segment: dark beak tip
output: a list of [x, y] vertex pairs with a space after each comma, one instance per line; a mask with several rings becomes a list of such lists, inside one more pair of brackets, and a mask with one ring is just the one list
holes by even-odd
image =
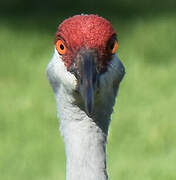
[[93, 113], [94, 112], [90, 112], [86, 111], [86, 113], [88, 117], [92, 117]]
[[93, 107], [92, 106], [88, 106], [86, 109], [87, 114], [90, 116], [92, 115], [93, 111]]
[[85, 110], [88, 115], [91, 116], [94, 110], [94, 100], [92, 96], [94, 95], [92, 95], [87, 97], [89, 98], [86, 100], [85, 101]]

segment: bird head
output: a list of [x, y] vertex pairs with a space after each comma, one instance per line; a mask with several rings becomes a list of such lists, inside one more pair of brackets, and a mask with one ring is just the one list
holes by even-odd
[[65, 20], [60, 24], [56, 33], [55, 40], [54, 42], [57, 55], [61, 59], [65, 66], [66, 70], [73, 74], [77, 82], [77, 90], [84, 102], [85, 106], [85, 112], [89, 115], [93, 112], [94, 106], [94, 93], [98, 83], [99, 77], [108, 70], [108, 66], [114, 55], [118, 47], [118, 43], [115, 31], [109, 21], [103, 18], [96, 15], [76, 15]]

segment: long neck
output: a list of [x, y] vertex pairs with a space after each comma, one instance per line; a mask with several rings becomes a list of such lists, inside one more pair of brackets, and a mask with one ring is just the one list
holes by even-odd
[[56, 51], [52, 59], [47, 68], [47, 76], [54, 91], [57, 103], [58, 114], [60, 121], [60, 129], [63, 137], [64, 137], [67, 160], [67, 171], [66, 180], [108, 180], [106, 169], [106, 139], [108, 131], [108, 127], [110, 122], [110, 116], [112, 112], [119, 85], [120, 82], [124, 74], [124, 68], [122, 64], [118, 58], [114, 56], [108, 67], [108, 71], [100, 76], [98, 91], [94, 99], [95, 106], [94, 104], [95, 117], [92, 119], [88, 117], [82, 109], [81, 100], [80, 102], [81, 97], [76, 93], [77, 85], [77, 81], [75, 77], [72, 73], [68, 72], [61, 58]]
[[[61, 133], [64, 138], [66, 154], [66, 180], [107, 180], [108, 178], [106, 170], [106, 142], [108, 130], [109, 121], [112, 110], [112, 106], [110, 103], [103, 103], [99, 102], [95, 107], [95, 116], [91, 118], [87, 116], [83, 109], [75, 104], [75, 102], [79, 104], [77, 99], [73, 96], [71, 91], [67, 90], [64, 86], [60, 86], [60, 88], [56, 95], [58, 115], [60, 120], [60, 127]], [[100, 99], [107, 100], [105, 99], [111, 100], [110, 96], [106, 96]], [[105, 105], [108, 104], [109, 106]], [[103, 110], [106, 109], [106, 111]]]
[[[102, 88], [99, 94], [95, 98], [94, 117], [91, 118], [87, 116], [83, 109], [83, 104], [81, 101], [81, 97], [66, 84], [65, 83], [72, 77], [68, 76], [62, 82], [57, 84], [57, 81], [53, 81], [52, 83], [57, 103], [58, 116], [60, 120], [60, 128], [62, 135], [64, 138], [66, 154], [66, 180], [107, 180], [108, 178], [106, 170], [106, 142], [110, 117], [115, 100], [113, 90], [113, 88]], [[57, 72], [63, 71], [62, 70], [58, 71]]]
[[64, 137], [66, 153], [66, 180], [107, 180], [106, 163], [106, 136], [102, 131], [94, 122], [90, 121], [90, 119], [85, 119], [82, 121], [71, 121], [67, 126], [63, 133]]

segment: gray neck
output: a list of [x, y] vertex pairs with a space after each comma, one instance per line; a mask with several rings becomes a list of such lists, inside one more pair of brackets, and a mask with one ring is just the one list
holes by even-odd
[[[108, 178], [106, 168], [106, 141], [108, 129], [110, 115], [112, 111], [112, 104], [110, 107], [106, 107], [103, 102], [96, 105], [95, 114], [93, 118], [88, 117], [84, 111], [78, 106], [74, 103], [79, 101], [72, 96], [72, 92], [65, 93], [66, 89], [61, 86], [58, 93], [56, 93], [56, 97], [58, 109], [58, 114], [60, 121], [60, 127], [61, 133], [64, 138], [66, 154], [66, 180], [107, 180]], [[104, 108], [107, 108], [105, 113]]]
[[98, 91], [94, 101], [95, 115], [92, 119], [87, 116], [83, 110], [82, 106], [80, 102], [80, 97], [77, 97], [74, 92], [77, 88], [77, 81], [74, 75], [68, 72], [60, 56], [55, 49], [55, 53], [52, 59], [47, 68], [47, 76], [54, 91], [56, 98], [58, 108], [58, 116], [60, 120], [60, 129], [65, 142], [66, 153], [67, 159], [67, 180], [107, 180], [106, 163], [106, 149], [105, 151], [107, 132], [108, 134], [108, 128], [110, 121], [110, 116], [112, 112], [120, 81], [121, 81], [124, 74], [124, 69], [123, 65], [117, 57], [113, 55], [113, 59], [108, 66], [108, 71], [100, 76]]
[[68, 129], [64, 131], [64, 137], [66, 153], [66, 180], [107, 180], [106, 163], [106, 136], [98, 126], [93, 122], [87, 119], [86, 119], [82, 121], [76, 121], [78, 122], [73, 121], [68, 125], [67, 123], [67, 127]]

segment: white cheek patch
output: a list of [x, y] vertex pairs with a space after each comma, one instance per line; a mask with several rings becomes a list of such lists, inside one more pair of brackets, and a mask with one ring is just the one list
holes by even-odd
[[112, 60], [111, 60], [109, 65], [108, 66], [107, 72], [106, 72], [101, 76], [100, 81], [100, 86], [101, 88], [105, 88], [106, 87], [107, 89], [107, 86], [112, 86], [113, 82], [116, 81], [119, 83], [120, 83], [120, 82], [123, 77], [125, 73], [125, 70], [123, 65], [117, 55], [114, 55]]
[[63, 84], [66, 89], [70, 90], [74, 90], [76, 89], [77, 81], [74, 75], [68, 71], [67, 70], [66, 66], [65, 66], [63, 61], [61, 55], [60, 56], [55, 48], [55, 50], [54, 55], [51, 61], [51, 62], [53, 65], [54, 69], [54, 73], [53, 73], [55, 77], [58, 81], [59, 84]]

